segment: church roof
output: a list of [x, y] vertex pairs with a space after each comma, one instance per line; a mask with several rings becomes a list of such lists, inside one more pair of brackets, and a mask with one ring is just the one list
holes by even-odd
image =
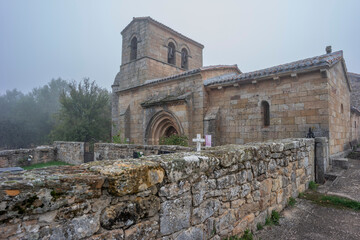
[[242, 73], [235, 76], [231, 75], [224, 75], [208, 79], [204, 81], [204, 85], [207, 86], [218, 84], [226, 84], [244, 81], [247, 80], [254, 80], [268, 77], [286, 73], [307, 71], [321, 67], [329, 67], [340, 61], [343, 57], [343, 51], [338, 51], [336, 52], [322, 55], [293, 62], [272, 67], [264, 69], [246, 73]]
[[193, 75], [197, 74], [203, 71], [219, 70], [224, 69], [234, 69], [241, 73], [241, 72], [237, 66], [236, 64], [234, 65], [215, 65], [207, 66], [191, 70], [186, 71], [179, 74], [173, 75], [167, 77], [155, 79], [146, 80], [143, 85], [147, 85], [149, 84], [162, 82], [170, 80], [176, 79]]
[[164, 29], [190, 42], [198, 46], [199, 47], [204, 48], [204, 45], [188, 37], [187, 37], [180, 33], [165, 25], [155, 20], [148, 16], [146, 17], [134, 17], [132, 21], [123, 29], [121, 33], [123, 33], [133, 22], [138, 21], [148, 21], [159, 27]]

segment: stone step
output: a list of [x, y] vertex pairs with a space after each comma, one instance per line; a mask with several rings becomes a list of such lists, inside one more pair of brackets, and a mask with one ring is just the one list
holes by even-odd
[[332, 162], [332, 166], [335, 167], [339, 167], [343, 169], [348, 169], [349, 167], [349, 163], [347, 158], [335, 158], [337, 159], [333, 159]]

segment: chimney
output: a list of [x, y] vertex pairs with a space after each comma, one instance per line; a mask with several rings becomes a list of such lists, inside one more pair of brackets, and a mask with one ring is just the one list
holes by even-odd
[[332, 47], [331, 46], [327, 46], [326, 49], [326, 54], [328, 54], [332, 53]]

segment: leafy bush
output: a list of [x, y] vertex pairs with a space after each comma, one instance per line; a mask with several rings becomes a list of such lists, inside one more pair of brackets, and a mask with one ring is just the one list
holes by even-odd
[[176, 145], [183, 146], [187, 147], [188, 145], [188, 137], [184, 135], [179, 135], [175, 134], [168, 137], [164, 137], [166, 136], [160, 138], [159, 143], [161, 145]]
[[127, 144], [126, 138], [121, 138], [121, 133], [119, 130], [118, 134], [112, 137], [112, 142], [118, 144]]

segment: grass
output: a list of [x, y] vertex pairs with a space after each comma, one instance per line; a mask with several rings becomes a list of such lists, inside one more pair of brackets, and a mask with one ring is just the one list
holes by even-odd
[[263, 229], [263, 225], [260, 223], [258, 223], [257, 226], [257, 230], [262, 230]]
[[296, 203], [296, 199], [292, 197], [290, 197], [288, 203], [288, 204], [290, 207], [294, 207]]
[[278, 212], [274, 210], [273, 210], [271, 214], [271, 216], [267, 217], [265, 221], [265, 225], [279, 225], [280, 216], [279, 212]]
[[245, 231], [242, 237], [235, 236], [231, 236], [227, 238], [223, 239], [226, 240], [253, 240], [253, 236], [252, 232], [248, 229], [246, 230]]
[[309, 200], [321, 206], [338, 208], [341, 209], [351, 209], [356, 211], [360, 211], [360, 202], [359, 202], [349, 199], [342, 197], [335, 196], [323, 194], [317, 192], [311, 191], [309, 191], [302, 195], [304, 196], [298, 197]]
[[72, 165], [64, 162], [58, 161], [50, 161], [52, 162], [42, 163], [35, 164], [28, 166], [21, 167], [24, 168], [22, 169], [29, 170], [34, 169], [47, 167], [52, 166], [57, 166], [68, 165]]
[[309, 184], [309, 189], [313, 190], [317, 190], [318, 186], [319, 185], [314, 182], [314, 181], [310, 181]]

